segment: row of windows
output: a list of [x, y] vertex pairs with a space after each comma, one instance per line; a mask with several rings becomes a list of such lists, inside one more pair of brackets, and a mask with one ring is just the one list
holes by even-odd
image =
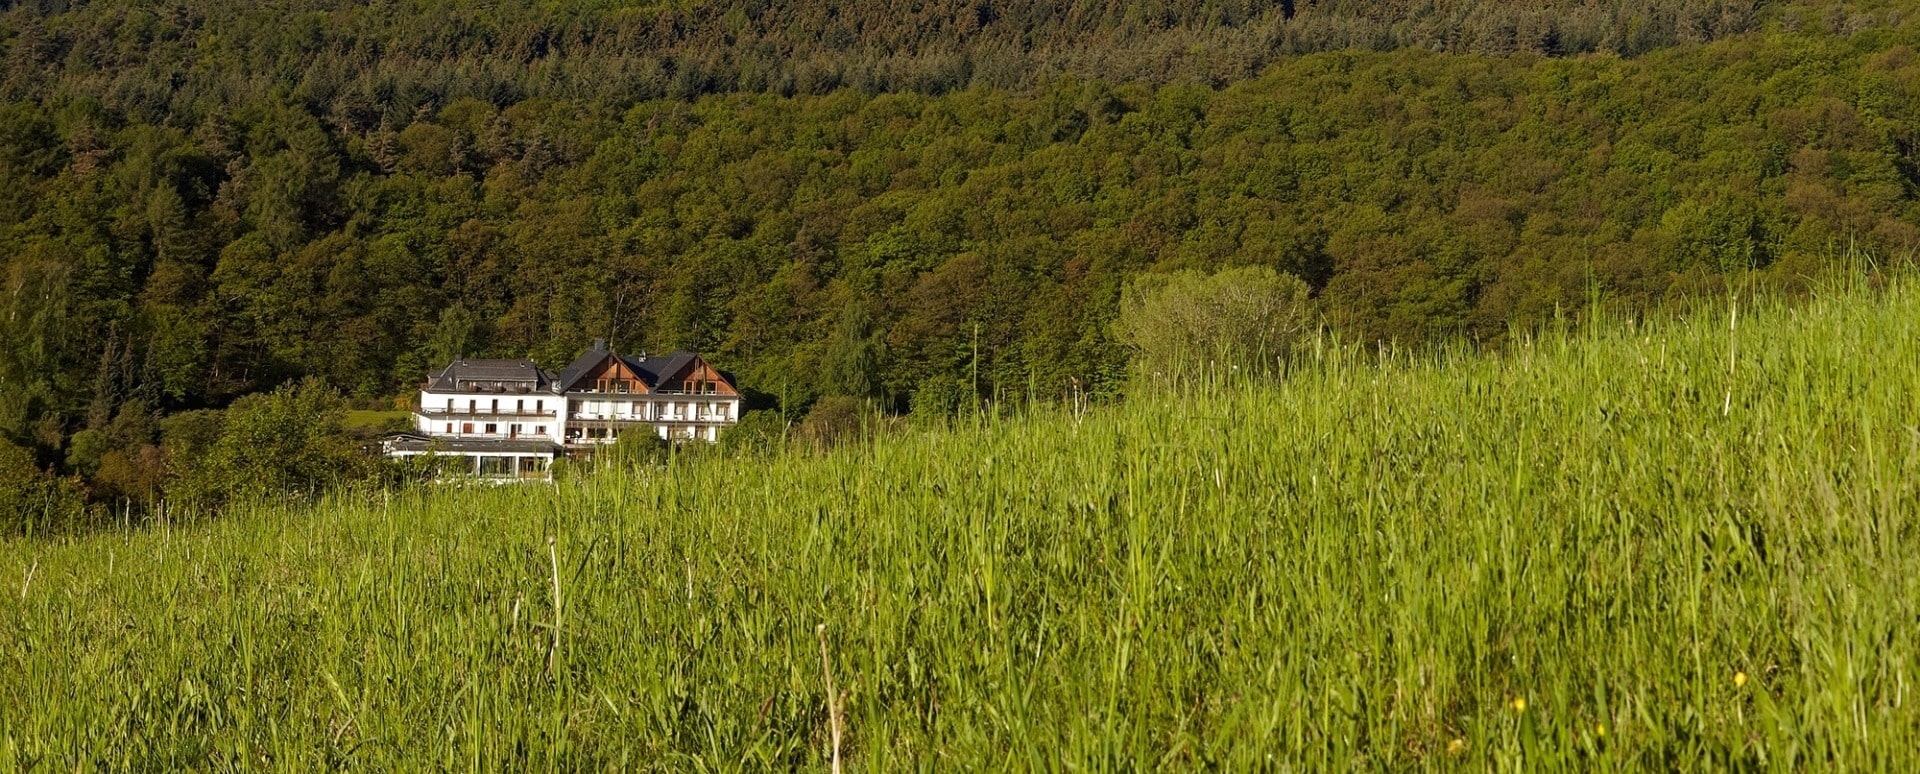
[[[691, 393], [711, 395], [716, 394], [713, 383], [689, 385]], [[593, 413], [615, 402], [605, 401], [585, 401], [583, 410]], [[529, 409], [527, 400], [521, 399], [515, 400], [509, 410], [515, 413], [526, 413]], [[477, 399], [468, 399], [464, 408], [467, 413], [480, 413], [482, 406]], [[501, 399], [491, 399], [486, 407], [487, 413], [502, 413]], [[545, 414], [545, 400], [533, 400], [531, 410], [536, 413]], [[445, 410], [450, 412], [459, 410], [457, 399], [449, 397], [445, 405]]]
[[586, 400], [580, 403], [578, 411], [583, 416], [601, 417], [609, 415], [643, 417], [650, 415], [675, 418], [695, 416], [706, 417], [722, 417], [731, 415], [728, 404], [720, 402], [664, 401], [655, 403], [639, 402]]
[[[469, 422], [460, 424], [459, 434], [466, 435], [475, 434], [475, 427], [484, 428], [479, 432], [486, 435], [498, 435], [500, 425], [496, 423], [473, 423]], [[510, 424], [508, 433], [510, 437], [517, 437], [523, 434], [524, 424]], [[535, 425], [533, 431], [533, 435], [540, 436], [546, 434], [548, 428], [544, 425]], [[454, 423], [444, 423], [444, 433], [450, 435], [454, 434]]]
[[[595, 388], [591, 392], [622, 394], [637, 393], [644, 392], [640, 384], [631, 380], [611, 379], [601, 379], [596, 382]], [[696, 381], [686, 383], [682, 391], [687, 394], [698, 394], [711, 395], [718, 394], [717, 382]]]
[[[569, 429], [567, 436], [569, 443], [582, 439], [597, 441], [616, 439], [627, 433], [646, 433], [651, 431], [643, 429], [619, 429], [600, 427]], [[718, 440], [718, 432], [716, 428], [710, 427], [695, 427], [677, 428], [659, 431], [662, 438]]]
[[[491, 436], [500, 435], [502, 423], [482, 423], [467, 422], [458, 424], [458, 435], [471, 435], [478, 434]], [[583, 429], [587, 438], [605, 438], [610, 437], [608, 428], [600, 427], [590, 427]], [[526, 434], [526, 425], [516, 423], [506, 424], [508, 437], [519, 437]], [[544, 437], [547, 433], [547, 425], [533, 425], [531, 435]], [[455, 435], [456, 423], [446, 422], [443, 426], [443, 433], [447, 435]]]

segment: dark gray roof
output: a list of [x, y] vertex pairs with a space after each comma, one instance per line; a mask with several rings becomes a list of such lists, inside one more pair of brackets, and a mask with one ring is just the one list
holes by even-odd
[[596, 340], [593, 346], [564, 368], [556, 378], [554, 384], [554, 392], [563, 392], [574, 388], [575, 383], [589, 371], [600, 364], [605, 358], [613, 354], [606, 346], [604, 340]]
[[532, 360], [470, 359], [457, 359], [440, 371], [431, 375], [425, 388], [429, 392], [474, 392], [527, 393], [537, 391], [552, 391], [555, 376], [540, 369]]
[[677, 373], [697, 358], [697, 354], [689, 351], [680, 350], [658, 357], [624, 358], [629, 365], [642, 375], [650, 389], [657, 389], [661, 382]]
[[561, 450], [560, 446], [549, 439], [466, 439], [428, 438], [411, 434], [391, 436], [386, 442], [388, 448], [394, 451], [415, 452], [431, 452], [442, 454], [501, 453], [555, 453]]
[[649, 389], [656, 389], [662, 381], [673, 376], [698, 357], [697, 353], [680, 350], [661, 356], [631, 356], [621, 355], [606, 346], [604, 341], [596, 341], [592, 347], [563, 369], [554, 380], [556, 392], [564, 392], [578, 389], [579, 383], [585, 375], [600, 365], [609, 357], [617, 358], [639, 375]]

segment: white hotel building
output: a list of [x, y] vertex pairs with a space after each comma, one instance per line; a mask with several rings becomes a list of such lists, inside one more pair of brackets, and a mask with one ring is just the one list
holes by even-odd
[[720, 432], [740, 419], [741, 397], [730, 376], [715, 369], [696, 353], [681, 351], [658, 357], [620, 355], [600, 341], [557, 375], [541, 369], [530, 360], [459, 359], [432, 375], [421, 390], [414, 431], [387, 440], [386, 451], [390, 456], [403, 457], [431, 454], [444, 458], [467, 458], [474, 475], [492, 478], [544, 478], [553, 459], [563, 455], [582, 456], [628, 432], [645, 432], [670, 441], [717, 441]]

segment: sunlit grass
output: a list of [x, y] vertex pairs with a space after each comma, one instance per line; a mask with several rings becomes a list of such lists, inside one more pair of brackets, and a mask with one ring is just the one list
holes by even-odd
[[411, 414], [404, 411], [361, 410], [348, 410], [341, 425], [347, 430], [380, 430], [392, 428], [405, 428], [410, 426]]
[[1905, 283], [1879, 293], [1851, 292], [1634, 329], [1546, 336], [1502, 354], [1379, 364], [1371, 353], [1326, 347], [1281, 385], [1206, 395], [1157, 394], [1080, 416], [1046, 411], [809, 456], [677, 460], [670, 468], [536, 485], [339, 496], [316, 508], [260, 509], [209, 523], [65, 540], [0, 543], [0, 767], [601, 769], [720, 770], [825, 766], [830, 739], [816, 625], [825, 624], [853, 769], [1437, 767], [1715, 768], [1729, 766], [1906, 769], [1920, 756], [1920, 716], [1912, 702], [1920, 649], [1920, 291]]

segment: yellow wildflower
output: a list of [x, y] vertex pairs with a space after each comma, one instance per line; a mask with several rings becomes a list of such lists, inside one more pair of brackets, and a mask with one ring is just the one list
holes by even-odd
[[1748, 680], [1748, 677], [1744, 671], [1737, 671], [1733, 677], [1733, 681], [1736, 687], [1743, 687]]
[[1446, 752], [1450, 755], [1456, 755], [1465, 751], [1467, 747], [1467, 743], [1461, 738], [1455, 738], [1449, 742], [1446, 748]]
[[1527, 706], [1527, 703], [1524, 697], [1516, 697], [1512, 699], [1511, 704], [1512, 709], [1516, 712], [1524, 712]]

